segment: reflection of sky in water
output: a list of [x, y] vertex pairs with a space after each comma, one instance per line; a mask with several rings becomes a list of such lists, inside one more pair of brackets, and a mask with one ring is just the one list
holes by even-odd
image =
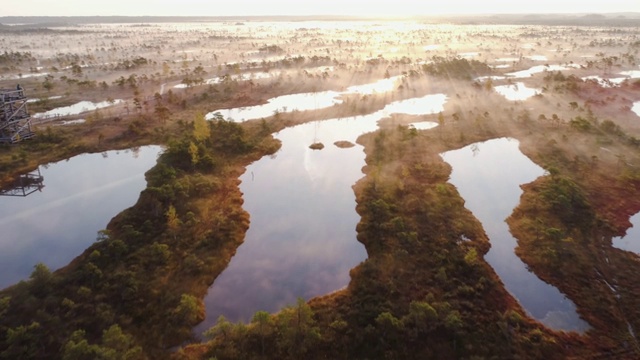
[[505, 58], [499, 58], [495, 59], [495, 61], [500, 62], [516, 62], [520, 61], [520, 58], [512, 57], [507, 57]]
[[323, 109], [343, 102], [338, 97], [343, 94], [360, 94], [364, 95], [378, 93], [383, 93], [391, 91], [395, 89], [399, 76], [395, 76], [387, 79], [382, 79], [373, 83], [348, 87], [345, 92], [326, 91], [322, 92], [294, 94], [281, 96], [269, 99], [267, 104], [238, 108], [216, 110], [207, 114], [206, 118], [211, 120], [218, 111], [224, 118], [239, 122], [273, 116], [275, 111], [283, 113], [296, 110], [301, 111]]
[[542, 55], [533, 55], [531, 56], [525, 56], [525, 58], [527, 58], [533, 61], [546, 61], [549, 59], [546, 56]]
[[387, 105], [383, 110], [386, 114], [397, 113], [412, 115], [432, 114], [444, 111], [444, 104], [446, 101], [446, 95], [442, 94], [434, 94], [430, 95], [427, 95], [420, 98], [413, 98], [394, 102]]
[[519, 82], [512, 85], [507, 85], [495, 86], [494, 88], [496, 92], [504, 96], [507, 100], [514, 101], [521, 100], [525, 100], [540, 93], [540, 91], [536, 89], [528, 88], [523, 82]]
[[530, 77], [534, 74], [541, 73], [547, 71], [563, 71], [571, 69], [565, 66], [555, 65], [537, 65], [539, 66], [534, 66], [526, 70], [519, 71], [505, 74], [516, 78], [521, 78]]
[[[230, 80], [235, 81], [240, 81], [257, 80], [273, 78], [278, 76], [282, 73], [278, 72], [269, 73], [271, 72], [255, 72], [251, 73], [245, 73], [233, 75], [229, 76]], [[204, 85], [213, 85], [222, 83], [224, 81], [224, 77], [217, 77], [204, 80]], [[174, 85], [174, 88], [183, 89], [188, 88], [187, 84], [181, 84]]]
[[636, 102], [635, 101], [632, 107], [631, 110], [639, 116], [640, 116], [640, 101]]
[[411, 123], [410, 125], [414, 127], [415, 129], [420, 130], [428, 130], [438, 126], [438, 124], [434, 122], [424, 121], [426, 122], [419, 122]]
[[622, 75], [627, 76], [631, 78], [640, 78], [640, 70], [631, 70], [629, 71], [625, 71], [619, 73]]
[[207, 119], [212, 119], [215, 113], [219, 112], [225, 119], [230, 119], [237, 122], [241, 122], [247, 120], [256, 119], [273, 116], [276, 111], [280, 112], [314, 110], [329, 107], [343, 102], [338, 98], [340, 93], [333, 91], [327, 91], [323, 92], [294, 94], [276, 97], [268, 100], [267, 104], [239, 108], [218, 110], [214, 112], [207, 114]]
[[[597, 75], [586, 76], [581, 79], [586, 80], [595, 80], [603, 87], [614, 87], [622, 84], [625, 80], [632, 79], [640, 78], [640, 70], [631, 70], [627, 71], [623, 71], [618, 74], [625, 77], [614, 77], [605, 79]], [[633, 112], [640, 113], [640, 106], [635, 103], [636, 108]]]
[[50, 100], [62, 98], [64, 96], [49, 96], [51, 97], [36, 98], [32, 98], [27, 100], [27, 103], [34, 103], [36, 102]]
[[[359, 135], [377, 130], [377, 121], [392, 112], [402, 109], [414, 113], [422, 109], [422, 115], [439, 111], [446, 100], [445, 95], [432, 95], [423, 98], [389, 104], [385, 109], [367, 115], [327, 120], [304, 124], [282, 130], [275, 136], [282, 141], [282, 147], [274, 157], [266, 157], [250, 165], [241, 179], [245, 210], [251, 214], [251, 225], [242, 244], [226, 269], [215, 281], [205, 299], [208, 318], [194, 330], [198, 335], [213, 325], [219, 316], [223, 315], [232, 321], [248, 321], [256, 311], [263, 310], [274, 312], [286, 305], [295, 303], [298, 297], [308, 298], [328, 293], [346, 286], [349, 281], [349, 270], [366, 258], [365, 248], [356, 240], [356, 226], [360, 219], [355, 210], [356, 204], [352, 186], [361, 177], [365, 156], [361, 145], [343, 149], [332, 145], [337, 141], [348, 141], [355, 143]], [[309, 149], [309, 145], [316, 142], [325, 143], [325, 148], [319, 151]]]
[[396, 88], [396, 82], [402, 77], [398, 76], [394, 76], [386, 79], [382, 79], [370, 84], [356, 85], [348, 87], [345, 93], [370, 94], [390, 92]]
[[598, 82], [600, 86], [608, 88], [613, 87], [619, 85], [626, 80], [628, 79], [624, 77], [620, 78], [609, 78], [605, 79], [597, 75], [592, 75], [590, 76], [582, 77], [582, 80], [594, 80]]
[[637, 254], [640, 254], [640, 213], [638, 213], [633, 216], [629, 219], [632, 225], [626, 232], [625, 236], [621, 237], [617, 237], [612, 239], [613, 246], [619, 249], [634, 252]]
[[118, 99], [112, 102], [106, 101], [96, 103], [89, 101], [82, 101], [72, 105], [64, 107], [56, 108], [46, 112], [34, 114], [32, 117], [34, 118], [38, 118], [54, 116], [60, 116], [75, 115], [84, 112], [99, 109], [111, 106], [123, 101]]
[[40, 192], [36, 192], [26, 197], [8, 197], [0, 196], [0, 227], [3, 233], [0, 239], [0, 289], [29, 277], [36, 263], [42, 262], [54, 270], [67, 264], [94, 242], [98, 231], [105, 228], [110, 219], [124, 209], [134, 204], [146, 184], [143, 174], [154, 165], [161, 148], [157, 146], [147, 146], [135, 151], [109, 151], [106, 158], [101, 154], [88, 154], [77, 156], [67, 160], [41, 167], [45, 188]]
[[504, 221], [518, 204], [522, 191], [519, 185], [530, 182], [543, 175], [544, 171], [520, 152], [517, 140], [502, 138], [468, 146], [462, 149], [447, 152], [442, 154], [443, 159], [452, 165], [451, 183], [456, 186], [465, 201], [465, 205], [481, 222], [491, 242], [491, 249], [485, 257], [500, 277], [507, 289], [534, 318], [553, 328], [565, 330], [585, 330], [589, 326], [579, 318], [575, 310], [575, 305], [554, 287], [542, 281], [534, 274], [529, 271], [526, 266], [514, 252], [517, 243], [510, 233], [508, 224]]

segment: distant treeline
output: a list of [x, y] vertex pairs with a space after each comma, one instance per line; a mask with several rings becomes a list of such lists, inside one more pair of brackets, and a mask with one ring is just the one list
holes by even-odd
[[[7, 25], [18, 24], [22, 27], [30, 25], [45, 26], [67, 26], [71, 24], [111, 23], [158, 23], [181, 22], [231, 22], [254, 21], [374, 21], [388, 20], [388, 18], [355, 16], [325, 15], [293, 16], [239, 16], [67, 16], [10, 16], [0, 17], [0, 25]], [[434, 23], [443, 22], [461, 24], [489, 24], [544, 25], [593, 26], [640, 26], [640, 13], [636, 12], [629, 13], [587, 14], [511, 14], [455, 15], [431, 15], [404, 17], [396, 17], [392, 20], [401, 19]]]

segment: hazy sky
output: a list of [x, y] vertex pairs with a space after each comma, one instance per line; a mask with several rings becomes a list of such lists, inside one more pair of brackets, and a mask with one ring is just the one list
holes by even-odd
[[177, 16], [278, 15], [373, 15], [377, 16], [386, 15], [394, 16], [403, 15], [434, 14], [487, 13], [573, 13], [640, 12], [640, 0], [635, 0], [531, 0], [522, 2], [517, 0], [444, 0], [428, 3], [424, 0], [394, 0], [390, 1], [370, 0], [329, 0], [315, 1], [293, 0], [262, 1], [256, 0], [216, 0], [210, 1], [198, 0], [23, 0], [9, 1], [2, 5], [0, 16], [31, 16], [123, 15], [134, 16], [142, 15]]

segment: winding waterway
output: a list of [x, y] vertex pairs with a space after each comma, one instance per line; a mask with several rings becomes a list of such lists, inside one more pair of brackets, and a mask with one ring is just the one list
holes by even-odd
[[465, 200], [465, 205], [481, 222], [491, 242], [491, 248], [485, 258], [500, 277], [506, 288], [532, 317], [549, 327], [558, 330], [582, 332], [589, 328], [588, 324], [578, 316], [573, 302], [565, 297], [558, 289], [544, 282], [528, 270], [527, 265], [513, 252], [518, 243], [512, 236], [505, 220], [518, 204], [522, 191], [519, 185], [531, 182], [544, 174], [544, 170], [535, 164], [519, 151], [517, 140], [502, 138], [474, 144], [458, 150], [451, 151], [441, 154], [442, 158], [452, 166], [451, 183], [457, 187], [460, 194]]
[[[244, 195], [244, 207], [251, 217], [251, 225], [242, 244], [226, 269], [215, 281], [205, 299], [206, 319], [195, 328], [195, 333], [200, 334], [213, 325], [220, 314], [231, 321], [249, 321], [255, 312], [261, 310], [272, 312], [295, 302], [298, 297], [307, 299], [343, 288], [349, 283], [349, 270], [366, 258], [366, 250], [356, 239], [356, 226], [360, 218], [355, 210], [356, 204], [352, 187], [363, 175], [361, 170], [365, 163], [365, 156], [361, 144], [345, 149], [333, 144], [339, 140], [354, 143], [360, 134], [375, 131], [379, 120], [393, 113], [428, 114], [441, 112], [447, 97], [441, 93], [392, 103], [384, 109], [368, 115], [333, 119], [304, 124], [282, 130], [276, 136], [282, 143], [281, 149], [272, 157], [266, 157], [250, 165], [241, 179], [241, 189]], [[325, 145], [323, 150], [310, 150], [309, 145], [320, 142]], [[422, 123], [426, 127], [435, 123]]]
[[31, 273], [35, 264], [42, 262], [53, 270], [64, 266], [81, 253], [95, 241], [98, 231], [104, 229], [111, 218], [137, 201], [139, 194], [147, 185], [143, 174], [156, 164], [157, 158], [162, 148], [158, 146], [147, 146], [133, 150], [111, 151], [99, 154], [84, 154], [56, 163], [40, 166], [40, 173], [44, 179], [43, 188], [26, 196], [0, 196], [0, 227], [2, 231], [0, 242], [0, 288], [4, 288], [21, 280], [27, 279]]

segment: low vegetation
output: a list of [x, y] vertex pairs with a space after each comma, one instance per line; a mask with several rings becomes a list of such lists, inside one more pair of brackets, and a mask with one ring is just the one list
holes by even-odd
[[[45, 62], [52, 75], [24, 80], [27, 86], [43, 95], [51, 92], [65, 94], [65, 99], [44, 99], [31, 105], [40, 112], [82, 99], [125, 98], [125, 103], [108, 110], [89, 113], [85, 124], [71, 127], [42, 124], [34, 141], [0, 149], [0, 184], [9, 183], [16, 174], [78, 154], [160, 143], [165, 149], [156, 166], [146, 173], [147, 186], [134, 206], [115, 216], [106, 229], [99, 232], [95, 243], [67, 266], [54, 272], [38, 263], [29, 279], [0, 291], [0, 359], [263, 359], [548, 358], [638, 358], [640, 349], [635, 333], [640, 327], [640, 291], [637, 285], [638, 256], [611, 246], [612, 237], [622, 235], [629, 226], [629, 217], [640, 210], [639, 125], [629, 109], [638, 98], [638, 82], [626, 81], [619, 87], [607, 88], [573, 74], [547, 72], [522, 81], [542, 89], [539, 95], [523, 101], [508, 102], [493, 90], [499, 80], [512, 85], [512, 79], [479, 81], [477, 76], [501, 74], [484, 60], [498, 57], [497, 39], [473, 27], [464, 27], [473, 41], [484, 44], [482, 61], [460, 57], [450, 47], [427, 55], [423, 43], [430, 32], [390, 33], [394, 41], [406, 34], [407, 48], [421, 48], [420, 57], [412, 58], [411, 52], [374, 54], [366, 42], [343, 41], [343, 33], [320, 36], [315, 29], [300, 28], [287, 38], [278, 31], [259, 41], [249, 36], [194, 30], [192, 43], [184, 44], [179, 33], [151, 41], [135, 54], [113, 42], [100, 43], [95, 56], [59, 53]], [[191, 329], [204, 318], [203, 297], [243, 242], [250, 221], [237, 183], [248, 164], [279, 150], [273, 134], [288, 126], [324, 119], [373, 113], [390, 102], [441, 92], [449, 98], [443, 110], [431, 115], [390, 115], [379, 122], [379, 129], [357, 139], [367, 155], [363, 178], [354, 186], [359, 216], [356, 239], [366, 246], [368, 258], [350, 272], [351, 280], [346, 289], [286, 307], [277, 313], [256, 312], [250, 323], [232, 323], [221, 316], [201, 342]], [[438, 154], [501, 136], [519, 139], [522, 151], [548, 174], [523, 187], [521, 202], [507, 221], [518, 242], [517, 254], [535, 274], [567, 295], [592, 328], [583, 334], [552, 331], [529, 317], [507, 290], [484, 257], [491, 245], [484, 231], [449, 180], [451, 169]], [[205, 112], [261, 104], [276, 95], [333, 90], [398, 75], [394, 89], [380, 93], [343, 95], [342, 103], [319, 111], [278, 111], [264, 118], [237, 124], [219, 115], [207, 122]], [[614, 47], [637, 48], [634, 32], [628, 29], [601, 34], [627, 40], [593, 44], [592, 33], [573, 28], [574, 43], [559, 42], [555, 28], [508, 28], [508, 32], [530, 40], [539, 48], [556, 45], [558, 56], [564, 58], [563, 46], [588, 46], [588, 52]], [[10, 73], [36, 67], [39, 59], [28, 51], [0, 53], [0, 72]], [[633, 54], [611, 56], [599, 55], [578, 72], [595, 70], [609, 74], [622, 66], [636, 66]], [[235, 45], [242, 50], [242, 63], [224, 52], [176, 53], [176, 44], [202, 49]], [[531, 66], [518, 42], [502, 39], [506, 47], [520, 54], [509, 66]], [[92, 31], [81, 31], [64, 38], [68, 43], [94, 43]], [[416, 121], [436, 121], [438, 128], [420, 131], [408, 125]], [[288, 56], [290, 45], [327, 55]], [[265, 79], [238, 80], [239, 73], [278, 73]], [[430, 41], [446, 35], [453, 45], [454, 36], [437, 28]], [[283, 59], [252, 59], [251, 52]], [[341, 140], [333, 145], [344, 148], [356, 145]], [[325, 146], [316, 141], [310, 148], [321, 149]], [[111, 56], [127, 53], [111, 63]]]

